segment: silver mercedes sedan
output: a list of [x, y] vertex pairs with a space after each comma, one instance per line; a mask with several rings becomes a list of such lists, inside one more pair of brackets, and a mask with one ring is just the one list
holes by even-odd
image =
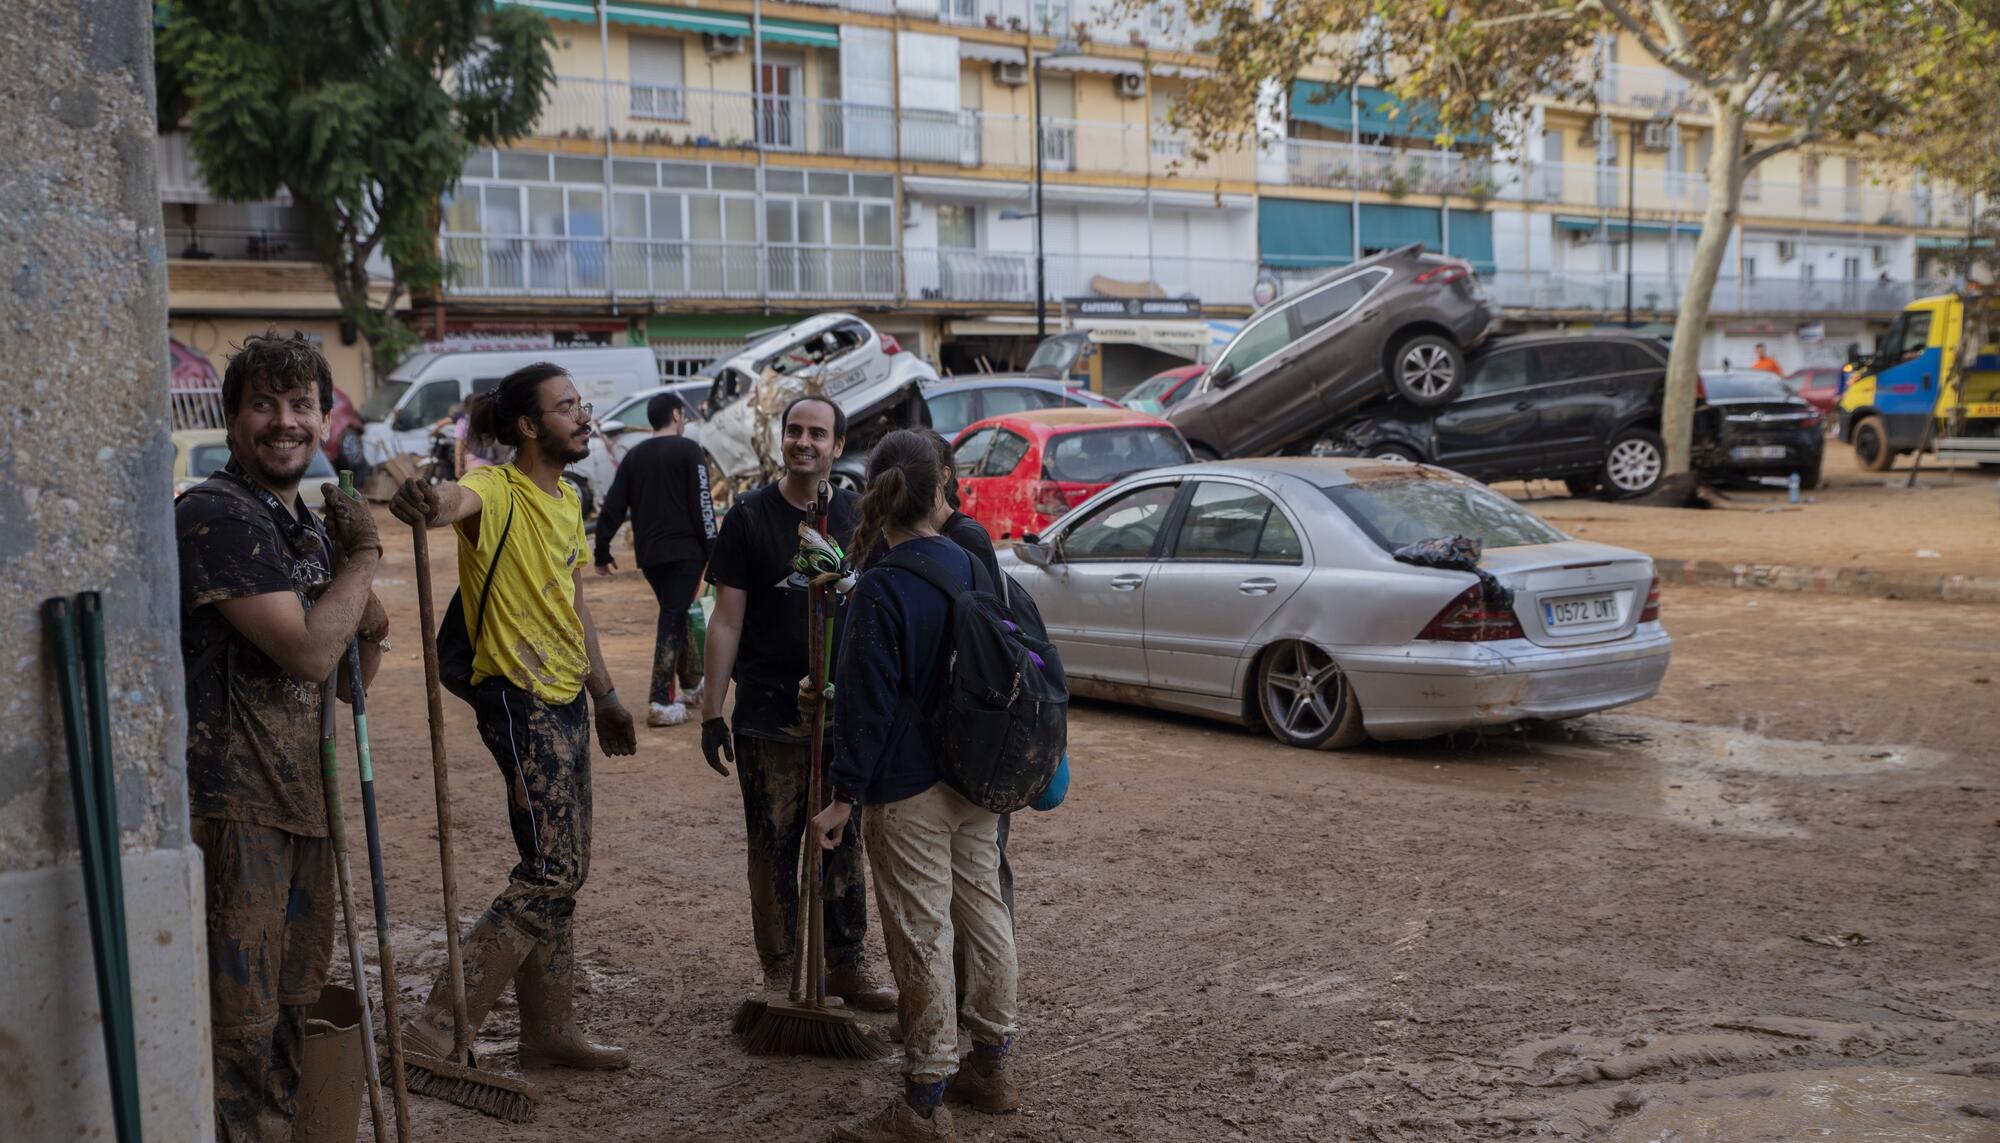
[[[1032, 595], [1062, 656], [1073, 693], [1265, 726], [1290, 745], [1334, 750], [1372, 739], [1410, 739], [1466, 729], [1570, 718], [1642, 700], [1655, 694], [1668, 665], [1671, 642], [1659, 620], [1659, 583], [1650, 557], [1634, 551], [1569, 538], [1509, 499], [1447, 470], [1408, 462], [1335, 458], [1269, 458], [1177, 466], [1126, 477], [1057, 521], [1041, 537], [1001, 553], [1002, 564]], [[1485, 545], [1477, 572], [1411, 564], [1393, 554], [1413, 543], [1468, 537]]]

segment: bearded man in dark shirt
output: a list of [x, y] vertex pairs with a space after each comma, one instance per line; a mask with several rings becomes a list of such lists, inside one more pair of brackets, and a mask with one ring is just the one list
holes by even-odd
[[324, 524], [307, 509], [298, 488], [313, 452], [323, 444], [333, 391], [328, 363], [302, 334], [280, 337], [273, 331], [248, 339], [226, 368], [221, 394], [231, 459], [225, 468], [182, 496], [176, 504], [188, 721], [187, 757], [192, 833], [204, 854], [217, 1131], [220, 1140], [290, 1140], [307, 1011], [318, 997], [331, 961], [335, 900], [318, 742], [323, 688], [339, 669], [338, 694], [349, 699], [344, 660], [350, 639], [360, 638], [363, 679], [372, 678], [386, 642], [388, 618], [370, 588], [382, 550], [369, 508], [326, 483]]

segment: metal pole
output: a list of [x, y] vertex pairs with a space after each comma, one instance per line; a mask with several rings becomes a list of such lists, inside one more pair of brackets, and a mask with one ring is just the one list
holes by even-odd
[[1636, 242], [1636, 168], [1639, 134], [1642, 124], [1635, 120], [1628, 132], [1628, 196], [1626, 247], [1625, 327], [1634, 328], [1634, 285]]
[[1033, 175], [1034, 183], [1034, 247], [1036, 271], [1036, 287], [1035, 310], [1038, 342], [1046, 339], [1046, 304], [1043, 207], [1043, 166], [1042, 87], [1041, 56], [1035, 55], [1032, 64], [1033, 79], [1034, 151]]
[[[766, 157], [762, 126], [762, 120], [766, 105], [766, 98], [762, 90], [763, 84], [761, 37], [761, 0], [753, 0], [751, 18], [753, 67], [752, 86], [752, 112], [753, 144], [757, 157], [756, 196], [754, 227], [756, 237], [757, 279], [760, 302], [763, 312], [770, 313], [769, 281], [770, 277], [768, 232], [766, 222]], [[805, 282], [796, 283], [797, 288], [804, 288]], [[724, 218], [725, 235], [728, 221]]]
[[597, 7], [600, 41], [604, 146], [602, 177], [604, 196], [602, 221], [604, 226], [607, 288], [612, 314], [617, 315], [617, 273], [615, 249], [613, 189], [613, 129], [611, 111], [608, 38], [608, 14], [606, 0], [599, 0]]

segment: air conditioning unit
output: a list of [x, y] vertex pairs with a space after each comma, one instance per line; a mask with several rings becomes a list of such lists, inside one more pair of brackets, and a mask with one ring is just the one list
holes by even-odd
[[1776, 254], [1779, 262], [1791, 262], [1797, 255], [1797, 245], [1795, 241], [1779, 240], [1776, 244]]
[[1133, 99], [1142, 98], [1146, 92], [1145, 76], [1132, 74], [1122, 74], [1117, 76], [1116, 83], [1116, 90], [1118, 95], [1123, 98]]
[[741, 54], [744, 49], [741, 35], [717, 33], [703, 33], [702, 40], [705, 53], [711, 58], [723, 57]]
[[1670, 125], [1665, 123], [1649, 122], [1643, 127], [1642, 146], [1647, 151], [1663, 152], [1670, 150]]
[[1019, 87], [1027, 85], [1030, 80], [1029, 66], [1024, 62], [1001, 61], [994, 64], [994, 77], [996, 82], [1004, 86]]
[[1604, 121], [1600, 118], [1593, 118], [1588, 123], [1579, 136], [1581, 143], [1586, 146], [1595, 147], [1599, 146], [1604, 140]]

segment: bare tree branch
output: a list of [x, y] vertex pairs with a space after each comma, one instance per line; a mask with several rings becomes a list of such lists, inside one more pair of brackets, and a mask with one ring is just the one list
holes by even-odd
[[1596, 0], [1596, 5], [1612, 17], [1617, 23], [1636, 38], [1647, 53], [1690, 82], [1706, 87], [1713, 86], [1714, 82], [1712, 78], [1682, 59], [1683, 46], [1670, 46], [1659, 41], [1645, 22], [1639, 19], [1623, 0]]

